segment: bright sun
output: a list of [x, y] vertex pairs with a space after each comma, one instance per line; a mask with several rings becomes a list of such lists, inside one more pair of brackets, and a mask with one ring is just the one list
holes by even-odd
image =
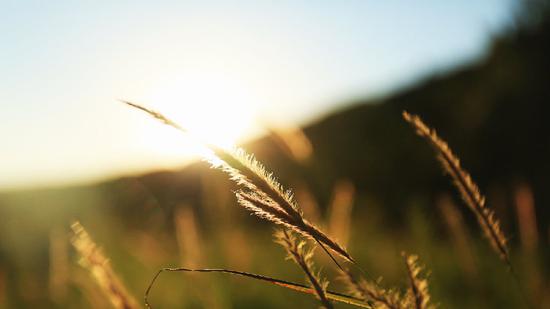
[[[190, 76], [183, 76], [161, 83], [152, 90], [145, 103], [180, 124], [190, 132], [192, 136], [202, 141], [224, 147], [231, 146], [251, 134], [254, 123], [254, 114], [253, 107], [256, 101], [252, 87], [243, 84], [237, 79], [215, 74], [194, 74]], [[191, 143], [181, 143], [174, 140], [174, 134], [167, 134], [167, 130], [159, 129], [164, 132], [152, 129], [149, 125], [147, 129], [147, 139], [157, 151], [169, 155], [180, 155], [184, 152], [196, 155], [201, 154], [200, 147]]]

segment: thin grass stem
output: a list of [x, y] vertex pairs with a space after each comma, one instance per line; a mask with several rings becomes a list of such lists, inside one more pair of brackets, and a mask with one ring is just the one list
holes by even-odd
[[[159, 270], [153, 277], [146, 290], [144, 297], [146, 308], [153, 309], [149, 301], [149, 296], [156, 281], [163, 272], [188, 272], [211, 273], [223, 273], [245, 277], [273, 284], [305, 294], [315, 295], [314, 289], [308, 286], [301, 284], [275, 278], [258, 274], [222, 268], [218, 269], [214, 268], [214, 269], [205, 268], [195, 269], [180, 267], [176, 268], [164, 268]], [[359, 298], [341, 293], [327, 290], [326, 293], [328, 299], [339, 302], [363, 308], [371, 308], [371, 306], [365, 303]]]

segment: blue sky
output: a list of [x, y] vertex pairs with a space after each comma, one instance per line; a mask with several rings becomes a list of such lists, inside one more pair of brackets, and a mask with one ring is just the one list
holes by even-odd
[[483, 55], [492, 37], [512, 22], [516, 2], [511, 0], [461, 1], [258, 1], [7, 1], [0, 1], [0, 176], [0, 189], [94, 181], [126, 173], [136, 173], [158, 168], [170, 168], [189, 162], [190, 143], [116, 102], [118, 98], [133, 100], [153, 106], [201, 130], [211, 130], [210, 135], [233, 133], [232, 138], [243, 139], [259, 133], [264, 125], [304, 124], [356, 98], [383, 95], [430, 74], [459, 66]]

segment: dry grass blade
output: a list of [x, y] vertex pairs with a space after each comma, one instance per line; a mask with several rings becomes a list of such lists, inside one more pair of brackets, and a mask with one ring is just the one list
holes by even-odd
[[123, 100], [120, 100], [121, 102], [126, 104], [132, 107], [147, 113], [156, 119], [167, 125], [175, 128], [184, 132], [186, 132], [186, 130], [175, 122], [156, 111], [135, 103]]
[[422, 268], [417, 264], [418, 256], [414, 255], [407, 255], [404, 253], [402, 253], [406, 265], [408, 278], [409, 278], [412, 295], [414, 306], [417, 309], [425, 309], [433, 307], [429, 305], [430, 297], [428, 286], [428, 281], [424, 278], [419, 277], [421, 272], [422, 272]]
[[50, 231], [49, 244], [49, 280], [48, 285], [51, 298], [57, 303], [61, 304], [66, 300], [68, 293], [69, 273], [68, 242], [68, 236], [65, 229], [56, 226]]
[[[213, 153], [213, 158], [209, 158], [212, 165], [226, 172], [241, 188], [237, 193], [237, 197], [242, 205], [260, 217], [278, 224], [284, 225], [325, 245], [349, 261], [355, 262], [344, 248], [304, 218], [290, 191], [285, 190], [269, 171], [251, 155], [240, 149], [224, 149], [211, 144], [204, 143]], [[158, 120], [183, 132], [187, 132], [184, 128], [160, 113], [131, 102], [123, 101], [122, 102], [147, 113]]]
[[174, 223], [176, 231], [176, 237], [182, 263], [194, 267], [203, 259], [202, 246], [202, 242], [199, 231], [199, 224], [195, 217], [193, 209], [190, 205], [183, 205], [175, 210], [174, 217]]
[[534, 194], [530, 186], [525, 183], [522, 183], [517, 186], [514, 191], [514, 197], [517, 214], [517, 219], [521, 243], [524, 249], [529, 253], [535, 252], [539, 241], [537, 229], [537, 223], [534, 199]]
[[287, 125], [285, 128], [268, 127], [267, 129], [270, 135], [283, 151], [289, 155], [289, 157], [298, 162], [303, 163], [309, 158], [310, 158], [313, 152], [313, 147], [312, 143], [303, 130], [299, 127], [295, 127]]
[[441, 162], [443, 168], [451, 177], [456, 188], [457, 188], [465, 202], [475, 215], [486, 237], [489, 241], [492, 247], [501, 259], [511, 268], [511, 265], [506, 240], [501, 230], [499, 222], [495, 217], [494, 212], [485, 206], [485, 198], [481, 195], [477, 186], [473, 181], [468, 173], [461, 167], [460, 162], [456, 155], [452, 152], [447, 143], [440, 138], [433, 129], [429, 128], [418, 116], [403, 112], [403, 118], [415, 128], [418, 135], [425, 138], [432, 146], [436, 151], [438, 160]]
[[332, 201], [329, 208], [329, 219], [328, 223], [330, 235], [345, 245], [348, 243], [351, 227], [351, 218], [354, 201], [355, 191], [355, 187], [351, 181], [345, 180], [341, 180], [336, 183], [334, 187]]
[[302, 182], [297, 182], [294, 186], [295, 193], [295, 197], [298, 204], [302, 210], [305, 216], [311, 222], [318, 225], [318, 224], [322, 223], [321, 215], [321, 211], [318, 202], [313, 194], [306, 184]]
[[454, 203], [450, 196], [445, 194], [439, 197], [437, 201], [437, 206], [440, 211], [447, 229], [450, 234], [455, 251], [457, 255], [457, 260], [463, 271], [470, 279], [474, 279], [473, 277], [477, 272], [477, 268], [475, 258], [471, 248], [472, 244], [470, 239], [469, 232], [466, 228], [462, 214]]
[[74, 222], [71, 226], [74, 235], [72, 241], [73, 245], [81, 257], [80, 262], [84, 267], [88, 269], [98, 285], [107, 297], [113, 306], [118, 309], [136, 309], [140, 307], [134, 299], [127, 291], [122, 282], [113, 271], [108, 260], [103, 254], [100, 249], [93, 241], [82, 225], [78, 222]]
[[282, 245], [288, 253], [288, 258], [294, 260], [300, 267], [306, 275], [306, 277], [311, 284], [317, 296], [324, 308], [329, 309], [334, 308], [326, 296], [326, 289], [328, 285], [328, 281], [320, 279], [319, 276], [314, 273], [313, 266], [311, 259], [313, 252], [305, 249], [305, 241], [298, 241], [295, 236], [285, 229], [277, 231], [275, 235], [276, 242]]
[[[163, 272], [189, 272], [212, 273], [223, 273], [245, 277], [274, 284], [282, 287], [306, 294], [315, 295], [316, 292], [311, 287], [304, 285], [257, 274], [227, 269], [192, 269], [179, 267], [181, 268], [164, 268], [158, 271], [150, 282], [145, 294], [145, 303], [148, 308], [152, 308], [148, 299], [153, 286], [155, 282]], [[372, 308], [367, 304], [366, 304], [359, 299], [355, 297], [332, 291], [326, 291], [326, 297], [331, 300], [363, 308]]]
[[[339, 245], [316, 227], [304, 219], [297, 220], [289, 215], [277, 206], [277, 204], [253, 192], [238, 191], [236, 194], [239, 203], [259, 217], [271, 221], [276, 224], [283, 225], [288, 228], [297, 232], [318, 242], [326, 252], [330, 255], [323, 244], [348, 258], [348, 260], [353, 261]], [[331, 257], [339, 268], [340, 267], [337, 261], [331, 256]]]

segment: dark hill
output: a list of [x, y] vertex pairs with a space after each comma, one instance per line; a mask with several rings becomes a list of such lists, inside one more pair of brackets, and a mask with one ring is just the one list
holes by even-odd
[[[504, 204], [509, 206], [511, 192], [518, 182], [527, 183], [533, 187], [539, 218], [548, 218], [550, 214], [546, 206], [550, 201], [548, 190], [550, 167], [550, 122], [547, 118], [550, 111], [550, 23], [546, 21], [533, 28], [519, 30], [495, 41], [487, 57], [481, 61], [457, 72], [427, 80], [416, 86], [378, 102], [362, 101], [350, 108], [332, 115], [305, 129], [317, 149], [313, 169], [337, 177], [351, 177], [358, 186], [366, 192], [374, 195], [390, 209], [397, 210], [412, 195], [434, 194], [449, 187], [426, 143], [415, 136], [410, 128], [402, 121], [401, 114], [403, 110], [418, 114], [447, 140], [485, 192], [501, 192], [506, 196]], [[546, 231], [546, 225], [540, 229]]]

